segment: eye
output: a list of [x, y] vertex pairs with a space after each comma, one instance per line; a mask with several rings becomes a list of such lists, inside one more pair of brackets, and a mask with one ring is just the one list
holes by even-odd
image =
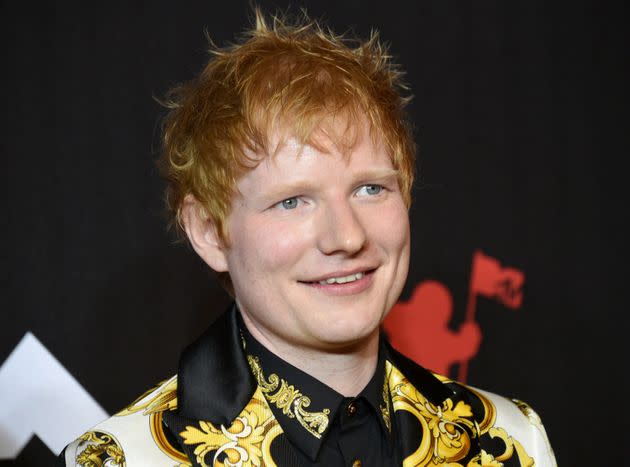
[[373, 184], [363, 185], [357, 192], [357, 195], [360, 196], [373, 196], [377, 195], [381, 193], [383, 189], [383, 185]]
[[297, 197], [291, 197], [293, 198], [288, 198], [278, 203], [278, 205], [287, 210], [294, 209], [298, 206], [298, 202], [299, 202]]

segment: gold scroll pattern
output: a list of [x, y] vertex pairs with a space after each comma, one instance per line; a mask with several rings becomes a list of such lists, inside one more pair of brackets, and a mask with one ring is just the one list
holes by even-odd
[[[471, 407], [463, 401], [454, 402], [450, 397], [439, 406], [434, 405], [423, 396], [397, 369], [387, 362], [386, 368], [388, 385], [391, 393], [394, 411], [406, 411], [413, 415], [421, 424], [423, 435], [418, 448], [403, 461], [403, 467], [417, 467], [431, 465], [439, 465], [451, 467], [502, 467], [504, 461], [511, 459], [516, 454], [522, 467], [530, 467], [534, 465], [533, 460], [529, 457], [520, 443], [508, 435], [504, 429], [493, 426], [496, 419], [496, 410], [491, 401], [477, 392], [470, 389], [480, 400], [484, 408], [484, 418], [480, 423], [474, 420]], [[506, 449], [501, 453], [489, 453], [484, 450], [464, 464], [460, 463], [469, 453], [473, 438], [487, 434], [492, 438], [498, 437], [503, 440]], [[441, 381], [447, 381], [442, 376]]]
[[263, 371], [258, 358], [248, 355], [247, 359], [253, 374], [257, 381], [259, 387], [269, 402], [274, 405], [290, 418], [295, 418], [310, 434], [319, 439], [328, 427], [330, 410], [331, 409], [325, 408], [320, 412], [310, 412], [305, 409], [311, 405], [311, 399], [307, 396], [303, 395], [300, 390], [289, 384], [284, 379], [280, 379], [275, 373], [270, 375], [268, 379], [265, 378]]
[[392, 430], [391, 426], [391, 403], [389, 393], [388, 378], [384, 378], [384, 382], [383, 386], [382, 397], [385, 405], [380, 405], [381, 414], [384, 422], [389, 432]]
[[99, 431], [90, 431], [80, 436], [78, 445], [79, 449], [76, 459], [76, 463], [83, 467], [102, 467], [106, 465], [113, 467], [126, 467], [125, 457], [122, 449], [119, 444], [111, 434]]
[[[187, 445], [197, 445], [194, 450], [196, 461], [201, 467], [256, 467], [260, 466], [271, 467], [277, 467], [270, 453], [271, 442], [282, 432], [279, 424], [265, 401], [261, 388], [258, 387], [250, 402], [229, 427], [222, 426], [216, 427], [209, 422], [199, 421], [197, 426], [188, 426], [179, 434]], [[206, 462], [211, 459], [210, 463]]]
[[143, 410], [143, 415], [151, 414], [168, 410], [174, 410], [177, 406], [177, 377], [175, 375], [169, 379], [161, 382], [155, 387], [147, 391], [139, 397], [127, 407], [114, 415], [123, 417]]

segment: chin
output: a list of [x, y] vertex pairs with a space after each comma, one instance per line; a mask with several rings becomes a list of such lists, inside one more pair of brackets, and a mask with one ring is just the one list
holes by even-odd
[[346, 324], [344, 323], [337, 323], [333, 325], [328, 325], [325, 329], [325, 334], [320, 336], [321, 342], [328, 346], [336, 348], [352, 346], [368, 340], [378, 329], [380, 323], [379, 319], [372, 322], [366, 323], [359, 325], [355, 322]]

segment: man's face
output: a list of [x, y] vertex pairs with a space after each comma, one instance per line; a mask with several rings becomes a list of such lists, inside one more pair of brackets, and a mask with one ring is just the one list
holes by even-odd
[[348, 155], [343, 155], [329, 143], [325, 152], [289, 139], [273, 157], [267, 157], [237, 182], [238, 193], [233, 201], [227, 224], [230, 242], [225, 254], [238, 305], [253, 334], [274, 347], [287, 346], [329, 350], [355, 344], [372, 336], [399, 296], [408, 272], [410, 235], [407, 209], [397, 183], [397, 174], [385, 150], [374, 144], [365, 129]]

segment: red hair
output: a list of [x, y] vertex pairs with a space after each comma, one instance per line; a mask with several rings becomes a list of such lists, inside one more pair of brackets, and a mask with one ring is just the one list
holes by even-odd
[[268, 155], [273, 152], [269, 139], [274, 129], [283, 128], [303, 143], [313, 143], [314, 134], [323, 129], [330, 117], [342, 116], [346, 129], [355, 129], [367, 119], [371, 135], [383, 143], [399, 176], [400, 189], [409, 207], [415, 167], [415, 147], [404, 109], [410, 98], [401, 79], [401, 73], [374, 32], [366, 41], [333, 34], [305, 16], [293, 22], [275, 16], [269, 25], [261, 12], [256, 10], [256, 24], [239, 42], [224, 48], [212, 47], [210, 60], [195, 79], [170, 91], [166, 102], [170, 110], [164, 125], [164, 149], [159, 163], [167, 182], [167, 205], [176, 224], [182, 229], [181, 210], [185, 197], [190, 194], [201, 204], [204, 216], [212, 221], [224, 242], [229, 243], [226, 221], [239, 177], [257, 165], [261, 158], [253, 159], [248, 153]]

